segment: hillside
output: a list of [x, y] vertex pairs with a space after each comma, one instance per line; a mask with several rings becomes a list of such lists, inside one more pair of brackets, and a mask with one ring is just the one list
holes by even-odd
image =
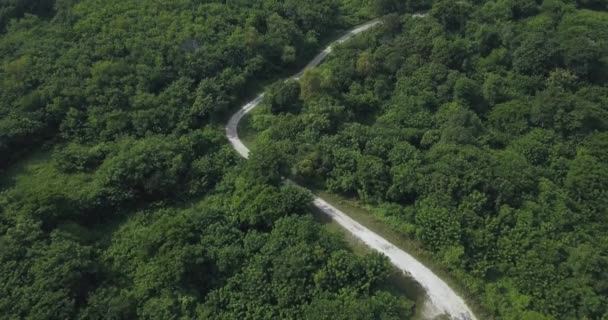
[[[457, 287], [481, 319], [535, 320], [608, 319], [608, 2], [604, 0], [404, 0], [174, 0], [0, 0], [0, 319], [414, 319], [420, 309], [411, 293], [399, 288], [389, 257], [361, 248], [320, 222], [312, 209], [312, 194], [282, 181], [288, 176], [306, 187], [331, 194], [362, 208], [374, 219], [419, 249], [431, 267]], [[231, 147], [223, 129], [229, 116], [263, 89], [266, 93], [263, 103], [241, 126], [254, 146], [249, 161], [243, 161]], [[351, 28], [378, 17], [382, 24], [336, 47], [323, 65], [306, 71], [298, 82], [281, 79], [302, 69], [324, 46]]]
[[448, 271], [493, 319], [599, 319], [608, 315], [608, 212], [608, 131], [608, 15], [605, 2], [555, 1], [536, 2], [518, 1], [434, 1], [428, 17], [421, 19], [391, 13], [385, 17], [383, 26], [335, 49], [334, 53], [322, 67], [306, 72], [300, 82], [276, 83], [270, 88], [261, 111], [254, 113], [245, 126], [256, 135], [254, 153], [275, 154], [276, 169], [313, 188], [324, 190], [358, 202], [404, 237], [422, 244], [437, 266]]
[[396, 290], [390, 282], [391, 267], [385, 256], [369, 253], [354, 253], [341, 237], [328, 231], [311, 217], [310, 194], [300, 189], [274, 183], [260, 164], [241, 162], [223, 137], [222, 125], [227, 114], [262, 83], [300, 66], [336, 33], [369, 18], [373, 10], [365, 1], [158, 1], [10, 1], [0, 1], [0, 282], [0, 314], [3, 319], [339, 319], [409, 319], [415, 304]]

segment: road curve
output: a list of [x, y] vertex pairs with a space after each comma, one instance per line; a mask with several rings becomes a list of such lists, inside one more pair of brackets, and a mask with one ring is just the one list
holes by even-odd
[[[476, 320], [475, 316], [463, 299], [442, 280], [429, 269], [409, 254], [394, 245], [387, 240], [362, 225], [343, 212], [328, 203], [315, 195], [313, 203], [319, 210], [326, 214], [354, 236], [371, 248], [387, 256], [395, 267], [407, 274], [420, 284], [427, 294], [431, 307], [425, 315], [430, 318], [442, 314], [448, 314], [452, 319], [465, 320]], [[243, 117], [261, 103], [264, 97], [264, 92], [246, 104], [231, 117], [226, 127], [226, 135], [236, 151], [244, 158], [249, 158], [249, 150], [238, 137], [238, 124]], [[300, 72], [292, 77], [298, 80], [306, 69], [318, 66], [332, 50], [333, 46], [344, 42], [356, 35], [369, 29], [381, 23], [381, 20], [374, 20], [354, 28], [332, 43], [320, 53]], [[287, 183], [296, 184], [292, 180]]]

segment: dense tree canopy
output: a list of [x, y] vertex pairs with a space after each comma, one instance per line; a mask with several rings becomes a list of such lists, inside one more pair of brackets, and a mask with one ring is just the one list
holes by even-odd
[[[1, 25], [9, 24], [0, 42], [0, 85], [0, 169], [46, 140], [56, 138], [86, 142], [111, 141], [126, 135], [140, 138], [152, 134], [180, 134], [221, 119], [223, 114], [247, 93], [246, 88], [255, 80], [262, 80], [313, 54], [325, 36], [366, 14], [363, 1], [329, 0], [307, 2], [266, 0], [233, 2], [180, 0], [168, 3], [127, 1], [100, 2], [96, 1], [18, 1], [0, 2]], [[53, 8], [58, 11], [52, 20], [36, 13], [54, 14]]]
[[[310, 194], [296, 187], [281, 184], [284, 174], [360, 201], [394, 229], [415, 240], [471, 294], [490, 319], [603, 319], [608, 317], [608, 23], [607, 0], [484, 0], [474, 1], [316, 0], [196, 1], [0, 0], [0, 314], [8, 318], [73, 319], [409, 319], [414, 308], [411, 301], [387, 289], [388, 261], [378, 254], [356, 255], [309, 216]], [[266, 111], [250, 119], [259, 136], [249, 162], [241, 162], [227, 144], [219, 124], [260, 83], [300, 66], [335, 32], [376, 15], [386, 15], [382, 26], [335, 49], [333, 57], [321, 68], [307, 71], [300, 81], [276, 82], [267, 90]], [[426, 19], [400, 14], [430, 9]]]
[[[260, 83], [301, 65], [334, 33], [370, 17], [371, 7], [364, 0], [276, 1], [194, 1], [0, 0], [0, 249], [0, 314], [7, 319], [303, 319], [320, 314], [325, 318], [344, 316], [345, 309], [363, 319], [407, 319], [412, 315], [414, 303], [394, 292], [387, 279], [390, 269], [387, 259], [377, 254], [353, 254], [339, 236], [329, 232], [310, 217], [310, 194], [293, 186], [281, 186], [281, 175], [288, 168], [286, 159], [274, 158], [275, 146], [252, 154], [252, 160], [245, 165], [228, 145], [218, 124]], [[288, 83], [274, 92], [275, 113], [300, 112], [298, 84]]]
[[[357, 198], [375, 214], [405, 235], [421, 242], [439, 264], [451, 272], [488, 313], [487, 317], [501, 319], [602, 319], [608, 316], [608, 212], [608, 169], [606, 151], [608, 140], [608, 16], [605, 1], [518, 1], [514, 0], [450, 1], [434, 1], [427, 18], [388, 15], [383, 26], [336, 49], [336, 54], [318, 69], [307, 73], [301, 80], [300, 113], [258, 113], [250, 121], [260, 133], [255, 145], [262, 149], [280, 146], [295, 178], [345, 196]], [[393, 5], [391, 1], [378, 1], [380, 11]]]

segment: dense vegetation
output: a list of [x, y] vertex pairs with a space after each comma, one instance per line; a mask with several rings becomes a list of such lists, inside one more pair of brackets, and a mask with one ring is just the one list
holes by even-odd
[[608, 5], [607, 1], [546, 0], [542, 1], [498, 0], [468, 1], [435, 0], [427, 18], [389, 14], [382, 27], [338, 48], [326, 65], [306, 73], [300, 82], [277, 83], [271, 87], [263, 111], [254, 115], [248, 124], [258, 132], [256, 151], [280, 154], [275, 167], [310, 184], [360, 201], [399, 232], [422, 243], [438, 264], [450, 271], [488, 313], [488, 317], [503, 319], [606, 319], [608, 315], [608, 89]]
[[368, 17], [373, 9], [364, 1], [310, 1], [81, 0], [0, 0], [0, 251], [0, 317], [10, 319], [300, 319], [408, 319], [413, 312], [413, 303], [389, 290], [385, 282], [390, 268], [387, 259], [375, 253], [363, 256], [352, 254], [338, 236], [330, 234], [309, 216], [310, 194], [292, 186], [279, 186], [263, 155], [253, 154], [253, 161], [244, 164], [227, 145], [220, 123], [256, 83], [295, 67], [316, 51], [333, 30], [346, 28]]

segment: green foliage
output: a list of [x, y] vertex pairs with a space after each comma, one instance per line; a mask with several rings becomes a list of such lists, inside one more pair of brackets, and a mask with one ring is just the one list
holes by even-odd
[[286, 173], [288, 168], [287, 163], [282, 151], [281, 150], [285, 147], [272, 144], [258, 144], [255, 149], [251, 154], [247, 165], [247, 169], [250, 174], [253, 181], [261, 181], [272, 184], [278, 184], [282, 181], [282, 176]]
[[278, 82], [268, 89], [265, 99], [270, 105], [270, 109], [273, 114], [276, 114], [286, 112], [297, 113], [301, 108], [300, 96], [301, 92], [299, 82], [292, 80], [285, 82]]
[[[20, 18], [25, 14], [30, 14], [45, 17], [53, 17], [55, 1], [53, 0], [2, 0], [0, 3], [0, 32], [3, 31], [11, 19]], [[66, 1], [58, 1], [61, 3]]]
[[356, 294], [349, 292], [342, 292], [338, 294], [325, 295], [315, 299], [305, 308], [304, 315], [304, 319], [335, 320], [344, 320], [389, 319], [406, 319], [411, 317], [413, 308], [411, 303], [405, 300], [396, 298], [384, 292], [380, 292], [370, 299], [366, 300], [358, 298]]
[[467, 1], [455, 1], [441, 0], [434, 3], [431, 10], [431, 15], [439, 21], [447, 31], [460, 31], [464, 28], [466, 21], [472, 10], [471, 4]]
[[[334, 193], [356, 198], [371, 208], [371, 212], [402, 234], [415, 239], [465, 286], [487, 312], [487, 319], [599, 319], [607, 315], [608, 295], [605, 273], [597, 272], [607, 264], [606, 213], [608, 194], [607, 142], [608, 100], [606, 71], [607, 15], [601, 2], [577, 1], [558, 1], [435, 1], [427, 18], [389, 16], [387, 25], [339, 47], [323, 66], [306, 74], [302, 79], [301, 112], [290, 116], [255, 115], [279, 130], [261, 128], [261, 134], [282, 147], [283, 156], [298, 174]], [[310, 120], [327, 116], [329, 106], [342, 106], [329, 127], [319, 135], [306, 134], [315, 128]], [[343, 297], [332, 297], [333, 302], [319, 301], [328, 313], [313, 305], [309, 311], [317, 318], [327, 318], [338, 305], [351, 302]], [[391, 1], [377, 1], [380, 10], [391, 7]], [[339, 277], [327, 274], [322, 280], [339, 282]], [[340, 274], [346, 279], [351, 271]], [[588, 262], [591, 269], [581, 268]]]
[[[257, 82], [302, 64], [334, 30], [359, 22], [370, 13], [365, 1], [205, 1], [183, 0], [169, 2], [70, 0], [42, 1], [0, 0], [0, 172], [0, 317], [11, 319], [304, 319], [313, 301], [347, 292], [372, 315], [412, 315], [413, 302], [382, 291], [388, 273], [387, 260], [376, 255], [359, 257], [345, 251], [344, 241], [326, 232], [310, 216], [311, 194], [295, 186], [279, 184], [290, 167], [275, 145], [260, 146], [246, 165], [240, 163], [217, 126]], [[298, 82], [279, 83], [271, 94], [275, 113], [298, 113], [302, 107]], [[346, 280], [329, 288], [315, 285], [316, 274], [332, 272], [336, 256], [356, 269]], [[320, 130], [310, 131], [311, 135], [326, 127], [324, 119], [318, 120]]]
[[526, 34], [524, 38], [513, 53], [513, 66], [515, 70], [521, 73], [536, 75], [542, 74], [553, 68], [557, 65], [556, 58], [557, 45], [553, 37], [548, 37], [546, 33], [540, 32], [535, 32], [530, 34]]
[[437, 250], [452, 245], [458, 245], [461, 232], [461, 227], [457, 216], [446, 208], [437, 205], [437, 200], [430, 198], [426, 198], [425, 200], [417, 202], [415, 220], [416, 224], [419, 228], [417, 233], [417, 237], [426, 244], [428, 245], [431, 250]]
[[[226, 112], [247, 95], [246, 85], [266, 79], [275, 72], [290, 68], [312, 54], [319, 44], [319, 38], [327, 36], [332, 29], [343, 27], [343, 15], [339, 10], [339, 5], [348, 5], [340, 1], [326, 0], [309, 3], [270, 0], [253, 3], [223, 4], [216, 1], [206, 2], [183, 0], [166, 5], [157, 3], [142, 5], [135, 1], [103, 3], [88, 1], [75, 2], [63, 0], [55, 4], [57, 12], [52, 10], [53, 1], [9, 1], [1, 6], [3, 15], [5, 9], [35, 13], [41, 10], [50, 16], [57, 13], [58, 19], [46, 20], [31, 15], [18, 20], [20, 13], [10, 14], [13, 22], [11, 29], [0, 38], [0, 79], [2, 100], [0, 104], [0, 169], [48, 139], [59, 136], [91, 145], [104, 141], [119, 139], [127, 135], [142, 138], [149, 134], [169, 134], [195, 130], [210, 122], [222, 120]], [[347, 4], [365, 7], [361, 1], [350, 0]], [[42, 8], [43, 3], [50, 6], [49, 10]]]
[[378, 15], [385, 15], [391, 13], [397, 13], [403, 10], [404, 4], [402, 1], [388, 0], [374, 0], [373, 3], [373, 8], [374, 12]]

